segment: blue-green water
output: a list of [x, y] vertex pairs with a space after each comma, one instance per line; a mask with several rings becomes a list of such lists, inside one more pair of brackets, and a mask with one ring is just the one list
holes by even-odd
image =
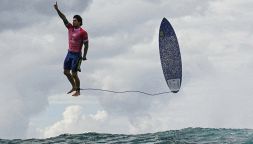
[[247, 144], [253, 144], [253, 130], [249, 129], [222, 129], [200, 128], [187, 128], [180, 130], [174, 130], [162, 132], [142, 134], [135, 135], [113, 134], [88, 133], [80, 134], [64, 134], [59, 136], [46, 139], [31, 139], [23, 140], [19, 139], [9, 140], [0, 139], [0, 143], [7, 144], [55, 144], [53, 143], [62, 144], [78, 144], [82, 143], [89, 144], [101, 143], [112, 144], [116, 143], [139, 144], [151, 144], [155, 143], [160, 144], [160, 143], [179, 144], [242, 144], [240, 143]]

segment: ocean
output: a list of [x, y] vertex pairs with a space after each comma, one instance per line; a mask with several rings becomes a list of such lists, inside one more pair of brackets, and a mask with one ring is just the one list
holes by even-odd
[[10, 140], [4, 139], [0, 139], [0, 144], [98, 144], [141, 144], [253, 144], [253, 129], [226, 129], [220, 128], [222, 129], [204, 128], [186, 128], [179, 130], [173, 130], [161, 132], [141, 134], [134, 135], [118, 134], [89, 133], [77, 134], [63, 134], [56, 137], [49, 138], [45, 139], [14, 139]]

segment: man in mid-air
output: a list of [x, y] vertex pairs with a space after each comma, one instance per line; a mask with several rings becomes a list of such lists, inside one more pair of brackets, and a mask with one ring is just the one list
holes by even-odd
[[[78, 71], [81, 71], [80, 67], [82, 59], [83, 60], [87, 60], [86, 55], [87, 55], [88, 47], [88, 34], [85, 30], [81, 28], [82, 24], [82, 19], [79, 15], [75, 15], [73, 18], [73, 24], [69, 23], [69, 22], [65, 16], [58, 8], [57, 1], [54, 5], [54, 7], [57, 12], [59, 16], [63, 21], [68, 30], [68, 34], [69, 44], [68, 52], [64, 61], [64, 73], [67, 77], [72, 86], [72, 88], [68, 93], [76, 92], [71, 96], [79, 96], [80, 94], [80, 81], [78, 75]], [[83, 56], [82, 55], [82, 45], [84, 45], [84, 49]]]

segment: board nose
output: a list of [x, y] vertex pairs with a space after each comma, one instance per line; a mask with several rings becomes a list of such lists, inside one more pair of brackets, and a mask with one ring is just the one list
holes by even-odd
[[169, 21], [164, 17], [162, 20], [162, 23], [167, 22]]

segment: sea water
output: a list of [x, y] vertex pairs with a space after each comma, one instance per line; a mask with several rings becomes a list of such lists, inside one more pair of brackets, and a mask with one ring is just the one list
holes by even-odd
[[53, 143], [62, 144], [95, 144], [100, 143], [112, 144], [116, 143], [118, 144], [122, 143], [131, 144], [186, 144], [242, 144], [253, 144], [253, 130], [249, 129], [223, 129], [201, 128], [187, 128], [179, 130], [173, 130], [161, 132], [142, 134], [133, 135], [119, 134], [112, 134], [94, 133], [72, 134], [63, 134], [56, 137], [49, 138], [45, 139], [14, 139], [12, 140], [0, 139], [0, 144], [55, 144]]

